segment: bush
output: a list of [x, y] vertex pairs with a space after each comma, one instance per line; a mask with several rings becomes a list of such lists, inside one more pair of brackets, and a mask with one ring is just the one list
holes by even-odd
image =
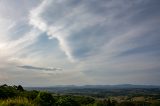
[[60, 98], [59, 98], [56, 104], [58, 106], [80, 106], [80, 104], [78, 102], [73, 99], [69, 97], [62, 97]]
[[0, 99], [4, 99], [13, 97], [17, 96], [18, 93], [17, 92], [19, 91], [15, 90], [17, 89], [11, 86], [7, 86], [6, 84], [2, 85], [0, 87]]
[[39, 92], [38, 96], [36, 97], [35, 101], [38, 105], [39, 106], [54, 106], [55, 102], [55, 100], [50, 93], [44, 92]]
[[32, 90], [34, 91], [26, 91], [21, 94], [21, 96], [28, 98], [30, 100], [34, 100], [37, 96], [39, 93], [39, 91]]
[[91, 97], [81, 96], [73, 96], [74, 101], [75, 100], [80, 104], [86, 105], [93, 104], [95, 101], [95, 99]]

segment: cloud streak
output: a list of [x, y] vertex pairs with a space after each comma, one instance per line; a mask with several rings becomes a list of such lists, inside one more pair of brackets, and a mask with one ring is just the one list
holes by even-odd
[[17, 67], [30, 70], [39, 70], [42, 71], [40, 70], [45, 71], [62, 71], [62, 69], [60, 68], [51, 68], [39, 67], [27, 65], [22, 65], [24, 66], [17, 66]]

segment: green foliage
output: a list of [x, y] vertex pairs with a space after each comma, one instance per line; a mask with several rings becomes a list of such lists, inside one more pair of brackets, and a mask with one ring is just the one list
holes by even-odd
[[9, 86], [8, 87], [5, 83], [4, 85], [1, 85], [0, 88], [0, 99], [4, 99], [17, 96], [17, 92], [18, 92], [15, 87]]
[[80, 105], [77, 101], [70, 97], [60, 97], [56, 103], [57, 106], [80, 106]]
[[51, 94], [46, 92], [39, 92], [39, 93], [36, 98], [35, 101], [39, 106], [53, 106], [55, 104], [55, 100]]
[[152, 103], [151, 106], [160, 106], [160, 101], [156, 101]]
[[74, 96], [74, 98], [79, 104], [86, 105], [93, 104], [95, 101], [95, 99], [91, 97], [81, 96]]
[[29, 98], [27, 99], [34, 100], [36, 98], [39, 93], [40, 92], [34, 90], [32, 91], [26, 91], [24, 94], [23, 92], [24, 96], [24, 97]]
[[96, 102], [96, 106], [116, 106], [117, 102], [115, 101], [111, 101], [109, 98], [108, 100], [104, 99], [105, 100], [100, 100]]
[[20, 85], [18, 85], [17, 90], [22, 92], [23, 91], [24, 91], [23, 87]]

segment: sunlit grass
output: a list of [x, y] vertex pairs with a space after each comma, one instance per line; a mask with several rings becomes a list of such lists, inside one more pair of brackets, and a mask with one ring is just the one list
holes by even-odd
[[27, 99], [27, 98], [18, 97], [16, 98], [11, 98], [4, 100], [0, 100], [0, 106], [36, 106], [32, 101]]

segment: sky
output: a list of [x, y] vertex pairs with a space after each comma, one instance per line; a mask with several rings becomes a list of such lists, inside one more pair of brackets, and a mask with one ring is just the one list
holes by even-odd
[[0, 84], [22, 85], [25, 86], [43, 86], [66, 85], [103, 85], [126, 84], [160, 85], [160, 11], [160, 0], [0, 0]]

